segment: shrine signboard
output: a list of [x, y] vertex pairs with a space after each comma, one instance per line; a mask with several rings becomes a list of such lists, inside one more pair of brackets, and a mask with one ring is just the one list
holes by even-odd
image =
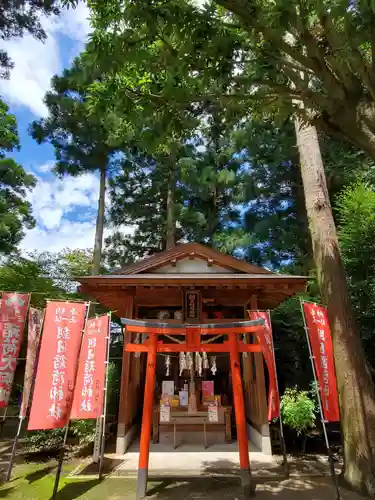
[[185, 320], [187, 323], [197, 321], [199, 321], [200, 317], [200, 292], [197, 290], [189, 290], [185, 292], [185, 308], [184, 306], [185, 313]]

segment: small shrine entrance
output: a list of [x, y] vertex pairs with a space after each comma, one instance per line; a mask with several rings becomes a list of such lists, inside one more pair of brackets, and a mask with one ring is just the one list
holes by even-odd
[[[154, 409], [154, 395], [157, 353], [192, 352], [204, 353], [211, 352], [228, 352], [230, 356], [230, 363], [238, 444], [240, 463], [240, 477], [245, 496], [249, 498], [254, 492], [251, 477], [245, 410], [240, 361], [239, 353], [260, 352], [260, 344], [246, 344], [238, 336], [259, 331], [264, 326], [264, 320], [260, 319], [251, 321], [216, 324], [181, 324], [155, 323], [126, 319], [122, 319], [127, 332], [145, 335], [148, 337], [142, 344], [128, 343], [125, 347], [126, 352], [147, 352], [147, 359], [140, 446], [136, 500], [145, 499], [147, 491], [148, 470], [150, 443]], [[202, 342], [202, 337], [207, 335], [224, 336], [228, 339], [221, 344], [214, 345]], [[165, 343], [159, 340], [159, 336], [181, 336], [185, 338], [185, 343]], [[197, 411], [196, 403], [191, 412]]]
[[[144, 396], [151, 352], [155, 352], [153, 380], [158, 382], [153, 391], [154, 410], [148, 416], [154, 442], [164, 443], [167, 449], [173, 451], [176, 445], [187, 443], [194, 438], [204, 455], [204, 434], [209, 450], [214, 438], [226, 442], [244, 435], [243, 419], [238, 427], [237, 420], [235, 385], [241, 388], [244, 412], [248, 437], [255, 449], [268, 456], [272, 454], [268, 416], [268, 378], [263, 356], [253, 327], [240, 339], [249, 318], [248, 310], [273, 310], [284, 300], [305, 289], [307, 277], [278, 274], [196, 243], [188, 243], [153, 255], [107, 275], [80, 277], [81, 291], [110, 309], [116, 317], [141, 321], [127, 325], [124, 334], [117, 426], [116, 455], [122, 457], [127, 453], [138, 433], [145, 402]], [[216, 356], [217, 376], [211, 376], [207, 366], [204, 375], [196, 374], [196, 385], [202, 393], [196, 397], [198, 408], [193, 421], [188, 410], [195, 401], [186, 401], [186, 383], [190, 389], [188, 369], [180, 372], [180, 352], [189, 353], [207, 354], [211, 368]], [[170, 396], [171, 418], [174, 422], [164, 422], [161, 414], [163, 395], [163, 382], [173, 382]], [[211, 403], [217, 401], [219, 408], [218, 423], [209, 422], [208, 409], [213, 414]], [[203, 382], [214, 383], [214, 389], [204, 395]], [[234, 371], [232, 358], [237, 352], [238, 365]], [[171, 373], [167, 377], [165, 368], [169, 361]], [[234, 375], [240, 373], [240, 382], [235, 384]], [[148, 343], [144, 343], [146, 334]], [[188, 390], [188, 399], [192, 393]]]

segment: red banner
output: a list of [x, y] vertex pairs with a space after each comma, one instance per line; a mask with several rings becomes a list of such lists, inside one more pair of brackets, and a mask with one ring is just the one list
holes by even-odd
[[320, 389], [324, 418], [328, 421], [336, 422], [340, 420], [338, 404], [337, 387], [333, 353], [333, 347], [331, 333], [326, 309], [322, 306], [307, 302], [303, 302], [303, 308], [311, 346], [314, 359], [314, 363]]
[[25, 320], [26, 318], [30, 295], [29, 294], [7, 293], [3, 293], [0, 308], [0, 349], [1, 353], [0, 368], [0, 408], [7, 407], [10, 396], [19, 353], [22, 341]]
[[69, 420], [75, 381], [77, 362], [85, 319], [86, 304], [82, 303], [64, 302], [49, 302], [47, 305], [43, 330], [33, 397], [28, 426], [28, 430], [63, 428]]
[[265, 325], [262, 332], [257, 333], [258, 340], [261, 346], [262, 350], [269, 374], [269, 385], [268, 408], [268, 420], [270, 421], [280, 416], [280, 405], [275, 366], [274, 352], [272, 330], [270, 316], [267, 311], [249, 311], [250, 318], [251, 320], [260, 319], [265, 319]]
[[26, 417], [30, 404], [30, 397], [32, 389], [35, 366], [39, 343], [42, 323], [43, 320], [44, 310], [33, 308], [29, 308], [28, 325], [28, 339], [26, 361], [24, 378], [24, 382], [20, 415], [22, 417]]
[[107, 314], [95, 318], [89, 319], [87, 322], [80, 355], [78, 372], [71, 414], [71, 419], [95, 419], [101, 416], [103, 408], [106, 358], [107, 352], [107, 345], [109, 333], [109, 317]]

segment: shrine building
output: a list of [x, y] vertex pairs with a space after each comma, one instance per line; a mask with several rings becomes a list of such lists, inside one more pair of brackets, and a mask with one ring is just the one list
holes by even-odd
[[[178, 345], [185, 342], [177, 329], [174, 335], [173, 326], [184, 324], [222, 325], [249, 319], [248, 310], [274, 310], [282, 301], [306, 289], [306, 277], [278, 274], [195, 243], [187, 243], [149, 257], [112, 274], [80, 278], [81, 292], [93, 297], [114, 312], [117, 317], [147, 321], [147, 325], [158, 322], [171, 327], [165, 336], [162, 331], [158, 338], [159, 343], [176, 344], [165, 352], [157, 351], [152, 406], [152, 441], [176, 447], [181, 443], [195, 443], [207, 446], [213, 443], [228, 443], [237, 439], [236, 424], [229, 351], [224, 347], [226, 335], [205, 335], [198, 352], [182, 352]], [[125, 330], [119, 409], [116, 453], [124, 454], [139, 431], [144, 399], [147, 358], [146, 347], [143, 351], [133, 352], [126, 349], [127, 345], [147, 343], [147, 335]], [[260, 451], [271, 453], [267, 403], [267, 375], [262, 353], [258, 351], [239, 354], [248, 440]], [[256, 346], [257, 338], [252, 333], [241, 335], [242, 342]], [[192, 401], [192, 389], [195, 393]]]

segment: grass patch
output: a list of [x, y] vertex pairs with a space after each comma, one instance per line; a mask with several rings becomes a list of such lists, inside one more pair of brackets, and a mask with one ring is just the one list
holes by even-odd
[[[0, 499], [5, 498], [11, 500], [46, 500], [51, 498], [54, 485], [56, 466], [56, 461], [40, 464], [31, 463], [15, 466], [11, 481], [5, 484], [0, 487]], [[59, 491], [57, 496], [57, 500], [71, 500], [75, 499], [90, 500], [98, 499], [102, 498], [114, 500], [128, 498], [129, 500], [134, 498], [136, 484], [134, 480], [122, 479], [112, 479], [104, 480], [100, 482], [96, 479], [71, 480], [67, 476], [77, 466], [78, 462], [64, 464], [63, 471], [60, 481]]]

